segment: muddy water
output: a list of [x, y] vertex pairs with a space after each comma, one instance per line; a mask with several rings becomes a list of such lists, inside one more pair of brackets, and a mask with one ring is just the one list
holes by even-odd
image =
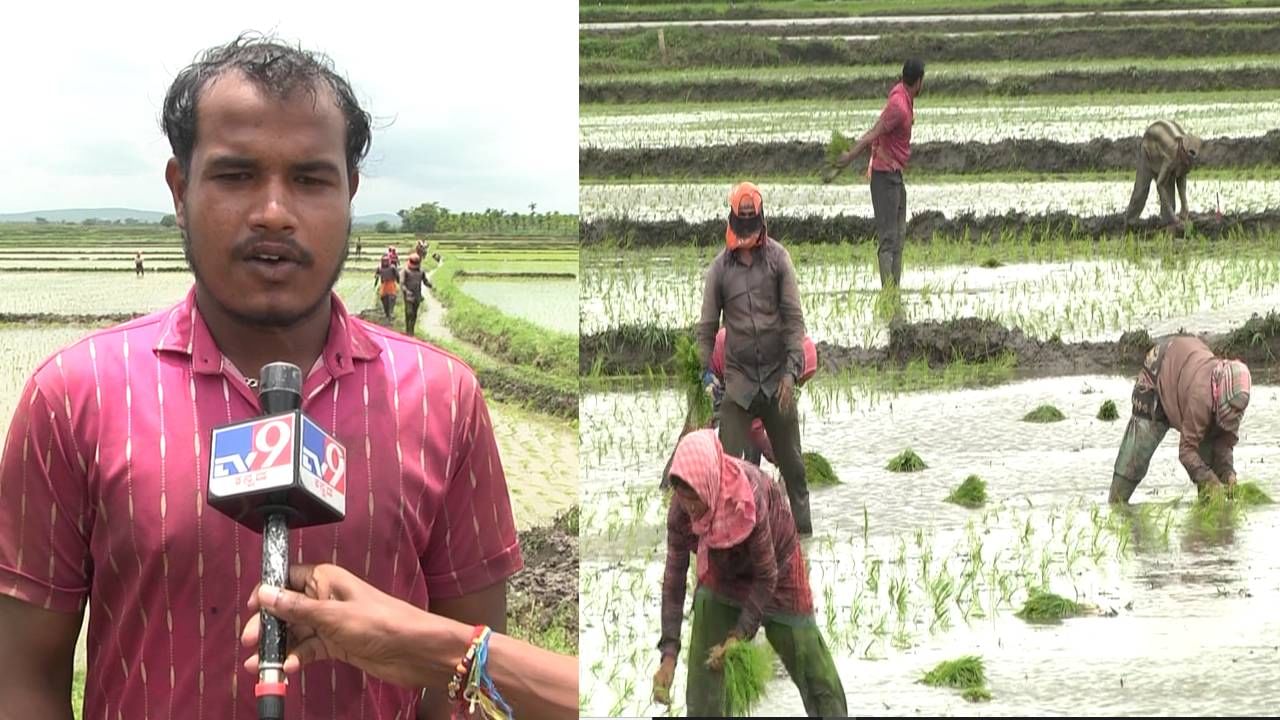
[[[1064, 342], [1111, 340], [1134, 327], [1145, 327], [1154, 335], [1185, 329], [1218, 332], [1235, 328], [1253, 312], [1263, 314], [1280, 304], [1280, 266], [1268, 261], [1246, 260], [1194, 259], [1181, 263], [1156, 260], [1140, 263], [1124, 260], [1086, 260], [1013, 264], [997, 268], [955, 266], [915, 266], [908, 246], [902, 285], [903, 312], [909, 321], [975, 316], [1022, 328], [1027, 334], [1045, 339], [1057, 332]], [[665, 265], [638, 270], [595, 266], [583, 273], [581, 331], [588, 334], [625, 324], [654, 324], [670, 327], [687, 327], [696, 321], [702, 293], [701, 267]], [[880, 278], [870, 263], [804, 264], [797, 269], [807, 329], [814, 338], [836, 344], [881, 347], [888, 341], [886, 316], [876, 310]], [[1087, 293], [1088, 302], [1062, 303], [1062, 297]], [[984, 250], [973, 250], [974, 265], [985, 257]]]
[[[1174, 498], [1190, 499], [1190, 484], [1176, 460], [1176, 432], [1166, 438], [1134, 500], [1150, 518], [1136, 528], [1121, 525], [1103, 505], [1120, 434], [1128, 415], [1129, 378], [1086, 377], [1013, 383], [1001, 387], [872, 399], [811, 391], [803, 403], [805, 447], [825, 453], [846, 485], [813, 493], [815, 537], [806, 543], [819, 625], [835, 656], [852, 712], [900, 714], [1259, 713], [1280, 701], [1275, 601], [1280, 600], [1280, 562], [1271, 550], [1280, 538], [1280, 510], [1256, 508], [1230, 533], [1198, 532]], [[583, 657], [602, 657], [598, 665], [583, 664], [581, 681], [590, 714], [651, 714], [663, 710], [646, 702], [656, 656], [662, 559], [662, 498], [652, 490], [680, 421], [681, 398], [672, 392], [588, 395], [583, 406], [584, 507], [606, 506], [583, 520]], [[1280, 423], [1277, 388], [1260, 386], [1244, 423], [1236, 469], [1277, 494], [1280, 451], [1268, 442]], [[914, 682], [937, 662], [967, 654], [984, 656], [993, 701], [972, 707], [956, 691], [927, 688]], [[1041, 585], [1115, 615], [1070, 619], [1060, 625], [1032, 626], [1013, 616], [1031, 586]], [[965, 511], [942, 500], [970, 472], [986, 478], [991, 501], [983, 510]], [[759, 715], [802, 712], [798, 695], [780, 668]], [[931, 467], [917, 474], [893, 474], [883, 468], [889, 457], [910, 444]], [[941, 621], [927, 587], [944, 575], [960, 587], [967, 573], [973, 582], [940, 605], [949, 610]], [[1043, 401], [1055, 403], [1068, 419], [1048, 426], [1023, 423], [1017, 418]], [[607, 436], [614, 413], [644, 418], [632, 441]], [[1093, 419], [1103, 399], [1116, 400], [1123, 419], [1109, 423]], [[888, 596], [890, 584], [907, 588], [902, 609]], [[677, 675], [675, 697], [683, 699], [683, 665]]]

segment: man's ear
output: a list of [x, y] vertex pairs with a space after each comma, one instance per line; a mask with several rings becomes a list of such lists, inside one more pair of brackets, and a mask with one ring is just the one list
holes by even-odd
[[178, 227], [185, 230], [185, 195], [188, 183], [176, 157], [171, 157], [166, 165], [165, 172], [165, 179], [171, 193], [175, 211], [175, 218]]
[[349, 199], [353, 199], [358, 189], [360, 181], [360, 176], [359, 171], [354, 171], [350, 173], [349, 184]]

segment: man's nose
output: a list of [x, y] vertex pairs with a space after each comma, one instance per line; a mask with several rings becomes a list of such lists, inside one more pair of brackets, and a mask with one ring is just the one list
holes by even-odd
[[292, 209], [292, 194], [287, 180], [280, 178], [270, 178], [263, 185], [250, 221], [253, 228], [273, 232], [289, 232], [296, 228], [297, 220]]

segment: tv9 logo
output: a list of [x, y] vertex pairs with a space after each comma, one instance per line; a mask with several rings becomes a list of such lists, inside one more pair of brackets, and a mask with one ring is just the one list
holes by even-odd
[[264, 489], [288, 486], [293, 483], [295, 449], [295, 417], [290, 415], [254, 420], [214, 430], [212, 441], [210, 481], [210, 494], [224, 496], [254, 492]]
[[303, 485], [310, 493], [340, 513], [345, 513], [346, 473], [346, 454], [344, 446], [304, 415], [302, 419], [302, 440], [300, 478]]

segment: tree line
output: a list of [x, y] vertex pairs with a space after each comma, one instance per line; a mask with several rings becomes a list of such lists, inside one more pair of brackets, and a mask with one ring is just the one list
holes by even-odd
[[489, 208], [482, 212], [454, 212], [436, 202], [427, 202], [412, 208], [400, 210], [397, 214], [402, 220], [399, 228], [394, 227], [392, 223], [384, 221], [377, 224], [376, 231], [386, 233], [398, 232], [413, 233], [484, 233], [505, 234], [526, 233], [576, 235], [578, 231], [578, 216], [574, 214], [565, 214], [554, 211], [540, 213], [536, 211], [536, 203], [530, 203], [528, 214]]

